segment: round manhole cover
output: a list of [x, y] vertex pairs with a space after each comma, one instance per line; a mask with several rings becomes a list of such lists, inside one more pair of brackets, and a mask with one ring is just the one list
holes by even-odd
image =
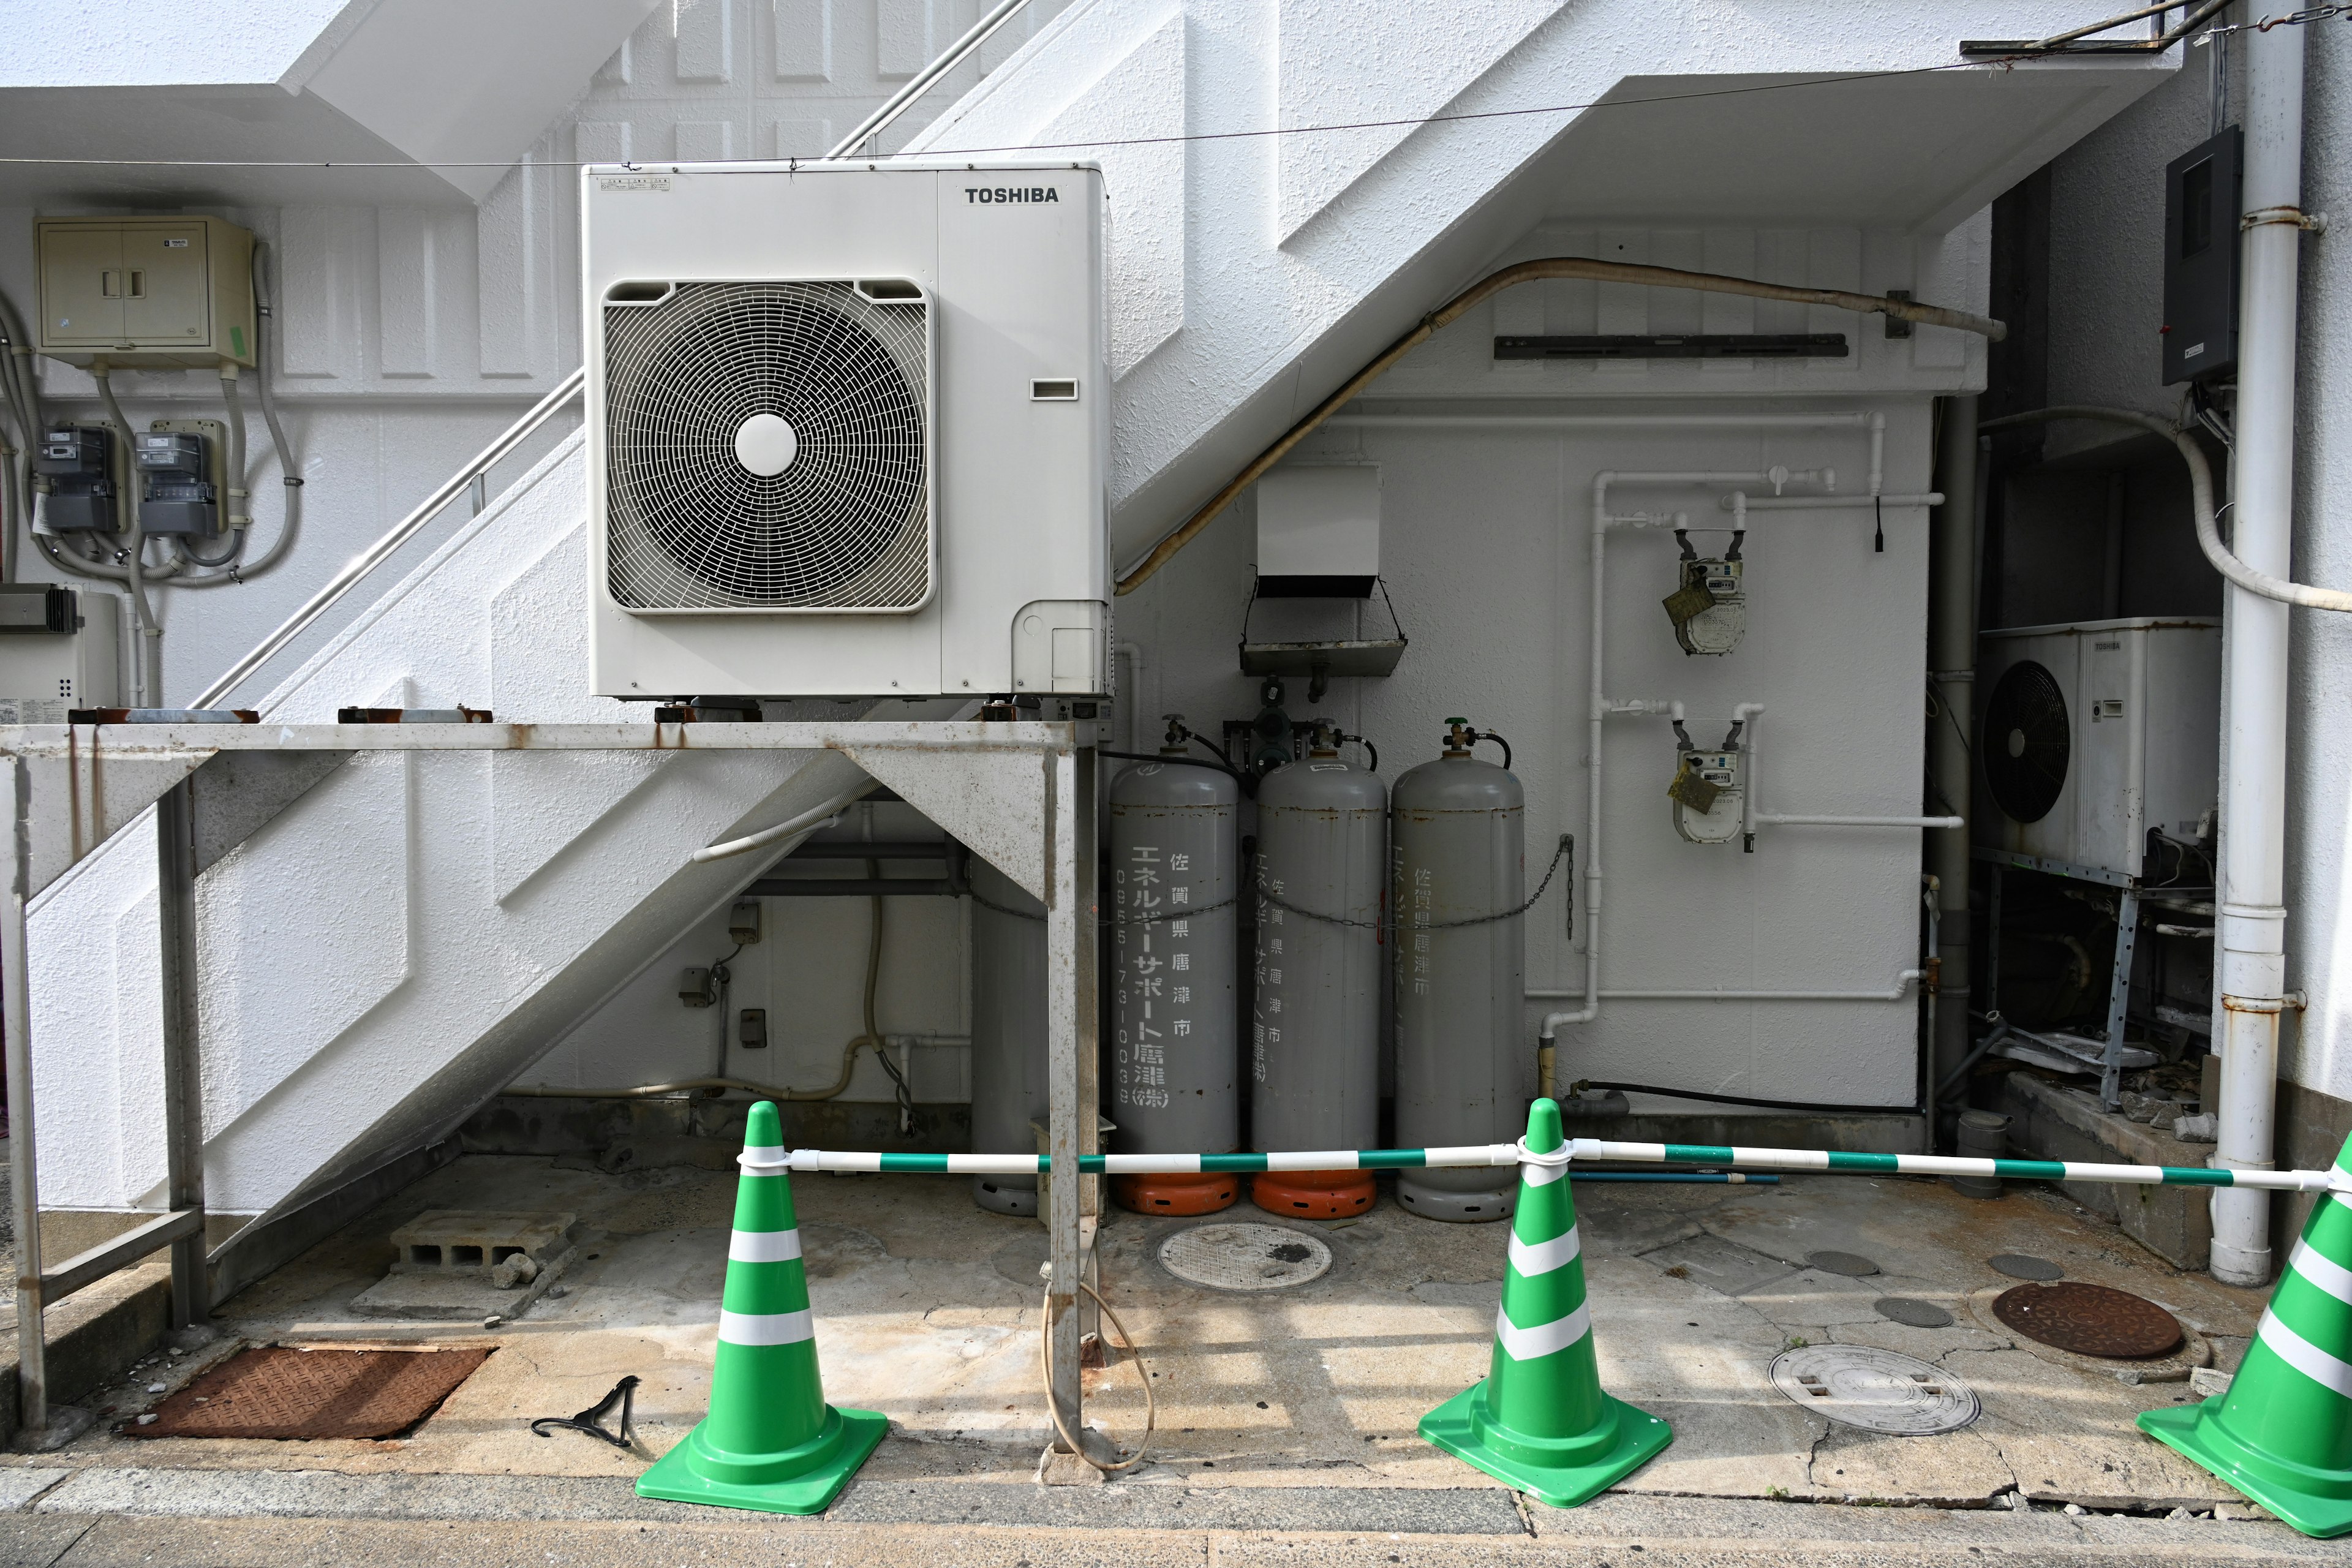
[[1770, 1375], [1776, 1385], [1794, 1403], [1835, 1422], [1884, 1434], [1905, 1436], [1933, 1435], [1966, 1426], [1977, 1419], [1980, 1407], [1977, 1393], [1963, 1380], [1916, 1358], [1868, 1347], [1822, 1344], [1785, 1352], [1771, 1363]]
[[1874, 1303], [1874, 1309], [1883, 1318], [1909, 1326], [1926, 1329], [1939, 1329], [1952, 1326], [1955, 1321], [1952, 1313], [1933, 1302], [1909, 1298], [1890, 1297], [1879, 1299]]
[[1853, 1278], [1861, 1278], [1878, 1273], [1878, 1266], [1871, 1259], [1853, 1253], [1832, 1250], [1809, 1252], [1805, 1259], [1807, 1268]]
[[1996, 1271], [2015, 1279], [2043, 1282], [2057, 1281], [2064, 1277], [2063, 1268], [2050, 1260], [2031, 1255], [2001, 1254], [1991, 1258], [1987, 1261]]
[[2026, 1283], [2008, 1289], [1993, 1301], [1992, 1310], [2000, 1321], [2034, 1341], [2077, 1353], [2116, 1359], [2146, 1359], [2165, 1355], [2179, 1346], [2183, 1337], [2179, 1323], [2162, 1307], [2129, 1292], [2071, 1280], [2051, 1285]]
[[1232, 1223], [1192, 1226], [1166, 1237], [1159, 1250], [1160, 1263], [1174, 1276], [1192, 1283], [1220, 1289], [1255, 1291], [1278, 1289], [1307, 1283], [1322, 1276], [1332, 1266], [1332, 1252], [1321, 1239], [1303, 1232], [1265, 1224]]

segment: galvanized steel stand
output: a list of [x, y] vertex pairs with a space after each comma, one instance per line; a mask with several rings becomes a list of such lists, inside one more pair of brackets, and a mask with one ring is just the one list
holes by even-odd
[[1093, 1216], [1084, 1212], [1097, 1184], [1076, 1176], [1078, 1157], [1097, 1152], [1097, 885], [1096, 752], [1090, 747], [1066, 750], [1049, 763], [1047, 816], [1049, 827], [1047, 912], [1049, 1150], [1058, 1178], [1050, 1183], [1047, 1219], [1052, 1271], [1048, 1288], [1050, 1390], [1063, 1426], [1084, 1441], [1080, 1361], [1083, 1321], [1076, 1307]]
[[[80, 1428], [51, 1409], [43, 1326], [46, 1307], [167, 1247], [173, 1254], [173, 1324], [202, 1325], [212, 1304], [205, 1227], [194, 892], [197, 873], [359, 752], [839, 751], [1047, 905], [1049, 1125], [1052, 1155], [1069, 1179], [1054, 1182], [1049, 1215], [1052, 1394], [1066, 1426], [1083, 1436], [1078, 1288], [1094, 1220], [1094, 1183], [1077, 1179], [1077, 1158], [1097, 1152], [1097, 927], [1095, 722], [856, 722], [563, 724], [154, 724], [0, 728], [0, 817], [7, 826], [5, 900], [0, 910], [0, 971], [16, 1238], [20, 1447], [56, 1446]], [[26, 914], [31, 899], [153, 805], [158, 845], [166, 1212], [50, 1269], [41, 1255]]]
[[[1978, 847], [1972, 855], [1992, 868], [1989, 898], [1987, 1012], [1999, 1010], [1999, 952], [2003, 911], [2004, 871], [2014, 868], [2098, 884], [2112, 889], [2116, 901], [2116, 933], [2109, 981], [2104, 1039], [2098, 1059], [2083, 1058], [2084, 1068], [2100, 1071], [2100, 1100], [2110, 1112], [2119, 1108], [2131, 979], [2144, 898], [2149, 894], [2138, 879], [2100, 868], [2081, 866], [2033, 856]], [[2074, 1056], [2053, 1037], [2002, 1022], [1995, 1026], [1994, 1048], [2001, 1037], [2013, 1036]]]

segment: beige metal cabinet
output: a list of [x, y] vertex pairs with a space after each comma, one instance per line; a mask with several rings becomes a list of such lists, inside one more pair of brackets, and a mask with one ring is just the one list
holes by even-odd
[[100, 357], [125, 366], [211, 368], [225, 361], [254, 364], [255, 320], [251, 232], [208, 216], [126, 218], [45, 218], [37, 221], [41, 309], [38, 352], [83, 366]]

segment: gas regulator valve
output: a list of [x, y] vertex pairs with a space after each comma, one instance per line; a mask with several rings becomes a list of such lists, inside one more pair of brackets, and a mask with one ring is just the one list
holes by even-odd
[[1677, 642], [1686, 655], [1726, 656], [1738, 647], [1745, 633], [1745, 605], [1742, 552], [1744, 532], [1733, 531], [1727, 551], [1720, 557], [1701, 557], [1690, 542], [1688, 531], [1677, 529], [1679, 587], [1662, 602], [1672, 622]]
[[1738, 743], [1744, 722], [1735, 721], [1717, 751], [1697, 750], [1680, 720], [1673, 724], [1677, 740], [1677, 768], [1667, 793], [1673, 803], [1674, 826], [1683, 840], [1698, 844], [1725, 844], [1740, 836], [1744, 814], [1744, 754]]

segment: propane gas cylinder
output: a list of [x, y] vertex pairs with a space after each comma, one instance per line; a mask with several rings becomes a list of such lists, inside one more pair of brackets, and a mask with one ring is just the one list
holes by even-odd
[[[1253, 1144], [1262, 1152], [1374, 1148], [1378, 1141], [1380, 1007], [1387, 885], [1387, 797], [1379, 777], [1340, 760], [1334, 733], [1319, 726], [1306, 759], [1280, 768], [1262, 780], [1257, 798], [1256, 939], [1251, 1049]], [[1262, 1173], [1252, 1179], [1254, 1202], [1271, 1213], [1330, 1219], [1363, 1213], [1376, 1199], [1375, 1178], [1365, 1171], [1330, 1170]]]
[[[971, 892], [971, 1098], [973, 1149], [989, 1152], [1026, 1152], [1034, 1146], [1031, 1121], [1046, 1116], [1048, 1104], [1046, 935], [1044, 905], [992, 865], [974, 855], [968, 863]], [[972, 1197], [981, 1207], [1003, 1214], [1034, 1217], [1039, 1212], [1036, 1176], [990, 1173], [971, 1178]]]
[[[1511, 772], [1472, 756], [1478, 732], [1454, 718], [1440, 758], [1415, 767], [1398, 780], [1391, 796], [1398, 1142], [1406, 1148], [1512, 1142], [1524, 1122], [1526, 1106], [1522, 917], [1516, 913], [1524, 899], [1524, 791]], [[1516, 1201], [1517, 1170], [1502, 1167], [1409, 1171], [1400, 1175], [1399, 1200], [1411, 1212], [1443, 1220], [1478, 1222], [1507, 1217]]]
[[[1236, 1000], [1239, 790], [1223, 771], [1185, 761], [1181, 743], [1162, 747], [1162, 761], [1129, 767], [1111, 786], [1105, 906], [1111, 955], [1115, 1146], [1118, 1152], [1179, 1153], [1234, 1152], [1240, 1145], [1237, 1087]], [[1239, 1179], [1228, 1173], [1114, 1176], [1112, 1194], [1122, 1205], [1142, 1213], [1202, 1215], [1229, 1206], [1239, 1195]]]

